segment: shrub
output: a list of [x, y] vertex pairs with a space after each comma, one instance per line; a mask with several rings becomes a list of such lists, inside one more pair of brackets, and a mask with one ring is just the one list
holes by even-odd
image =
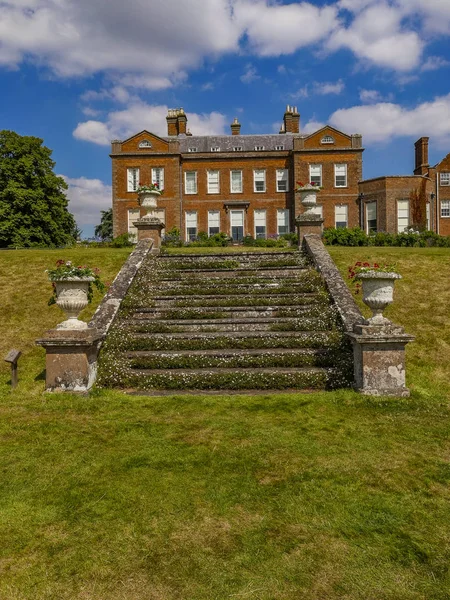
[[441, 236], [431, 231], [420, 232], [410, 229], [404, 232], [395, 234], [383, 232], [378, 232], [367, 235], [364, 231], [357, 227], [348, 229], [342, 228], [343, 229], [329, 228], [324, 230], [323, 240], [325, 244], [330, 245], [353, 246], [389, 246], [412, 247], [450, 247], [450, 236]]
[[130, 234], [126, 233], [125, 233], [118, 236], [112, 240], [109, 244], [110, 247], [117, 248], [131, 247], [135, 244], [131, 238]]
[[290, 245], [288, 241], [282, 237], [274, 238], [256, 238], [256, 239], [249, 235], [248, 235], [243, 238], [242, 243], [244, 246], [259, 247], [286, 247]]
[[368, 237], [363, 230], [358, 227], [354, 227], [352, 228], [329, 228], [324, 230], [324, 243], [328, 245], [355, 246], [364, 246], [368, 245]]

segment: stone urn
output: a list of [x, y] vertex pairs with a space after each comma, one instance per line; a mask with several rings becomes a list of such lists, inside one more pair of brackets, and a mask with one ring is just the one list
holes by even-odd
[[90, 283], [94, 281], [94, 277], [74, 277], [65, 279], [55, 280], [57, 298], [56, 303], [66, 314], [67, 320], [57, 325], [56, 329], [67, 329], [74, 330], [85, 329], [88, 327], [87, 323], [78, 319], [78, 315], [88, 304], [88, 292]]
[[157, 207], [158, 198], [162, 195], [160, 191], [155, 190], [153, 191], [144, 191], [138, 192], [138, 199], [139, 205], [147, 209], [147, 213], [153, 209]]
[[305, 208], [307, 213], [314, 213], [314, 209], [317, 205], [317, 194], [320, 190], [318, 187], [311, 184], [307, 184], [297, 190], [300, 195], [300, 199], [302, 204]]
[[387, 306], [393, 302], [393, 293], [395, 280], [403, 278], [398, 273], [377, 271], [366, 271], [368, 272], [359, 273], [357, 277], [362, 283], [362, 289], [363, 301], [372, 311], [372, 317], [367, 321], [371, 325], [382, 325], [391, 324], [390, 320], [384, 317], [382, 313]]

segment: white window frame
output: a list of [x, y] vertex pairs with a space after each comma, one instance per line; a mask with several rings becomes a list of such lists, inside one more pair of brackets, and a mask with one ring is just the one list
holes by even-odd
[[145, 139], [140, 142], [138, 147], [141, 148], [152, 148], [152, 145], [150, 141]]
[[285, 149], [284, 146], [285, 145], [276, 145], [275, 148], [275, 150], [281, 151]]
[[254, 148], [255, 151], [263, 151], [265, 150], [265, 146], [263, 146], [255, 145]]
[[450, 216], [450, 200], [441, 200], [440, 203], [440, 214], [441, 218], [449, 218]]
[[[234, 209], [229, 211], [230, 219], [230, 237], [233, 237], [233, 218], [234, 216], [239, 214], [242, 218], [242, 237], [246, 236], [245, 235], [245, 214], [244, 210], [236, 209]], [[235, 224], [236, 227], [241, 227], [241, 225], [236, 226]]]
[[137, 221], [140, 217], [140, 209], [128, 209], [127, 216], [128, 214], [128, 233], [130, 238], [133, 242], [137, 242], [138, 231], [137, 227], [133, 225], [133, 221]]
[[[266, 192], [266, 170], [264, 169], [255, 169], [253, 170], [253, 174], [254, 192], [257, 193], [262, 193]], [[258, 190], [257, 187], [257, 181], [259, 184], [262, 180], [263, 185], [263, 189]], [[263, 174], [263, 176], [261, 179], [257, 177], [257, 174]]]
[[440, 185], [443, 186], [450, 186], [450, 172], [440, 172]]
[[[196, 211], [185, 211], [185, 239], [187, 242], [192, 241], [197, 237], [198, 233], [198, 212]], [[188, 232], [188, 229], [194, 229], [194, 227], [190, 226], [189, 228], [190, 223], [194, 221], [191, 219], [188, 220], [188, 215], [192, 216], [195, 215], [195, 233], [194, 235], [191, 231], [190, 235]]]
[[[314, 163], [309, 165], [309, 183], [317, 185], [322, 188], [322, 164], [321, 164]], [[313, 168], [318, 168], [319, 172], [319, 181], [312, 182], [312, 178], [313, 177], [312, 173]], [[318, 175], [314, 175], [315, 178]]]
[[[187, 171], [184, 173], [185, 179], [185, 193], [186, 195], [197, 194], [198, 192], [197, 175], [197, 171]], [[188, 191], [188, 175], [192, 175], [190, 174], [194, 174], [194, 185], [193, 187], [194, 191]]]
[[188, 150], [189, 153], [193, 153], [198, 151], [198, 148], [196, 147], [189, 147]]
[[324, 135], [321, 140], [321, 144], [334, 144], [335, 142], [334, 138], [330, 135]]
[[[277, 169], [276, 172], [276, 191], [279, 192], [288, 192], [289, 190], [289, 173], [288, 169]], [[284, 182], [285, 182], [285, 189], [280, 189], [279, 183]], [[280, 173], [281, 175], [283, 177], [280, 177]]]
[[[267, 235], [267, 209], [255, 209], [253, 215], [254, 213], [254, 239], [266, 239]], [[257, 227], [264, 227], [264, 232], [256, 232]]]
[[[218, 210], [212, 210], [208, 211], [208, 236], [214, 235], [215, 234], [220, 233], [220, 211]], [[213, 228], [218, 230], [219, 231], [210, 232]]]
[[[241, 170], [231, 170], [230, 173], [230, 193], [243, 193], [243, 171]], [[233, 182], [233, 173], [240, 173], [240, 189], [234, 189]]]
[[[220, 194], [220, 171], [216, 169], [212, 170], [207, 170], [207, 194]], [[214, 180], [217, 175], [217, 181]]]
[[397, 233], [403, 233], [410, 223], [410, 203], [408, 199], [397, 200]]
[[[341, 164], [335, 164], [334, 167], [334, 187], [337, 188], [344, 188], [348, 187], [347, 166], [347, 164], [343, 163], [339, 163]], [[343, 176], [342, 173], [338, 173], [338, 168], [341, 168], [344, 167], [345, 174], [344, 175], [345, 179], [345, 183], [344, 185], [338, 184], [337, 178]]]
[[[340, 205], [335, 205], [335, 228], [347, 228], [348, 226], [348, 205], [346, 204], [338, 204]], [[345, 213], [345, 220], [341, 218]], [[338, 223], [341, 224], [341, 223], [345, 223], [345, 225], [338, 225]], [[339, 216], [338, 214], [340, 208], [341, 213]]]
[[127, 192], [134, 192], [138, 189], [140, 182], [140, 169], [138, 168], [127, 168]]
[[[367, 202], [365, 205], [365, 214], [366, 232], [367, 234], [372, 233], [370, 232], [376, 233], [378, 226], [378, 210], [377, 203], [378, 202], [375, 201], [371, 202]], [[369, 212], [369, 207], [373, 207], [374, 206], [375, 207], [376, 225], [375, 230], [369, 231], [369, 218], [368, 220]]]
[[211, 152], [220, 152], [220, 147], [216, 146], [212, 147], [211, 148]]
[[151, 169], [151, 183], [154, 184], [158, 184], [159, 190], [162, 191], [164, 190], [164, 168], [162, 167], [156, 167]]
[[241, 146], [234, 146], [233, 149], [233, 151], [243, 151], [243, 147]]
[[[290, 232], [290, 218], [289, 209], [277, 209], [277, 235], [279, 236]], [[283, 212], [283, 225], [280, 225], [280, 217]], [[280, 231], [280, 228], [286, 228], [286, 231]]]

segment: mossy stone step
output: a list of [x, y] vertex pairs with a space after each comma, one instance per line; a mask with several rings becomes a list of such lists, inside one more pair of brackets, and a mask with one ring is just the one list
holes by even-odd
[[329, 374], [327, 368], [313, 367], [293, 367], [288, 369], [282, 368], [253, 368], [238, 370], [234, 369], [209, 369], [169, 370], [137, 370], [129, 369], [123, 379], [128, 386], [135, 386], [139, 389], [196, 389], [200, 390], [227, 389], [297, 389], [301, 390], [310, 389], [325, 389], [329, 382]]
[[327, 305], [310, 305], [306, 304], [298, 306], [252, 306], [248, 307], [242, 306], [233, 307], [233, 306], [171, 308], [164, 306], [152, 308], [144, 308], [137, 310], [133, 313], [133, 318], [138, 319], [155, 321], [157, 319], [174, 319], [178, 320], [195, 319], [209, 320], [218, 318], [223, 319], [227, 318], [232, 319], [248, 318], [271, 317], [291, 317], [316, 316], [330, 310]]
[[[211, 295], [197, 298], [193, 296], [161, 296], [153, 298], [152, 301], [154, 307], [181, 308], [190, 307], [194, 308], [207, 307], [213, 308], [219, 306], [240, 306], [242, 303], [242, 295], [227, 296], [227, 298]], [[263, 307], [275, 305], [280, 306], [308, 306], [323, 305], [327, 295], [323, 292], [304, 292], [304, 293], [277, 295], [270, 295], [246, 296], [245, 301], [249, 307]]]
[[229, 252], [197, 254], [193, 253], [173, 254], [160, 254], [158, 259], [164, 261], [178, 261], [189, 258], [190, 259], [195, 259], [196, 263], [206, 259], [214, 259], [219, 260], [228, 259], [239, 260], [243, 259], [250, 260], [258, 260], [262, 257], [266, 258], [277, 259], [281, 257], [290, 257], [297, 256], [302, 259], [302, 256], [296, 249], [288, 251], [286, 250], [269, 252], [265, 251], [257, 252], [259, 251], [239, 252]]

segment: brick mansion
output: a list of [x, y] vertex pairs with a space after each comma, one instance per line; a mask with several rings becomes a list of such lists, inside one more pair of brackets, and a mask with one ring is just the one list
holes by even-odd
[[413, 175], [399, 176], [385, 176], [363, 181], [363, 148], [361, 135], [344, 133], [330, 126], [326, 126], [311, 134], [300, 133], [300, 115], [295, 107], [287, 106], [278, 134], [256, 135], [241, 134], [241, 124], [235, 118], [229, 135], [195, 136], [188, 130], [186, 113], [181, 109], [169, 110], [167, 117], [167, 136], [161, 137], [145, 130], [124, 141], [113, 140], [111, 149], [114, 235], [137, 232], [133, 223], [146, 211], [138, 206], [137, 189], [140, 184], [157, 183], [164, 192], [158, 203], [158, 215], [167, 230], [177, 226], [186, 241], [194, 239], [200, 232], [214, 233], [225, 232], [237, 242], [247, 234], [256, 238], [274, 236], [294, 231], [295, 217], [304, 211], [295, 190], [299, 182], [317, 184], [322, 188], [318, 196], [317, 212], [322, 215], [325, 227], [348, 227], [359, 226], [367, 232], [383, 231], [400, 232], [413, 223], [419, 213], [426, 228], [444, 235], [450, 235], [450, 154], [435, 166], [428, 165], [428, 138], [422, 137], [415, 144], [415, 166]]

